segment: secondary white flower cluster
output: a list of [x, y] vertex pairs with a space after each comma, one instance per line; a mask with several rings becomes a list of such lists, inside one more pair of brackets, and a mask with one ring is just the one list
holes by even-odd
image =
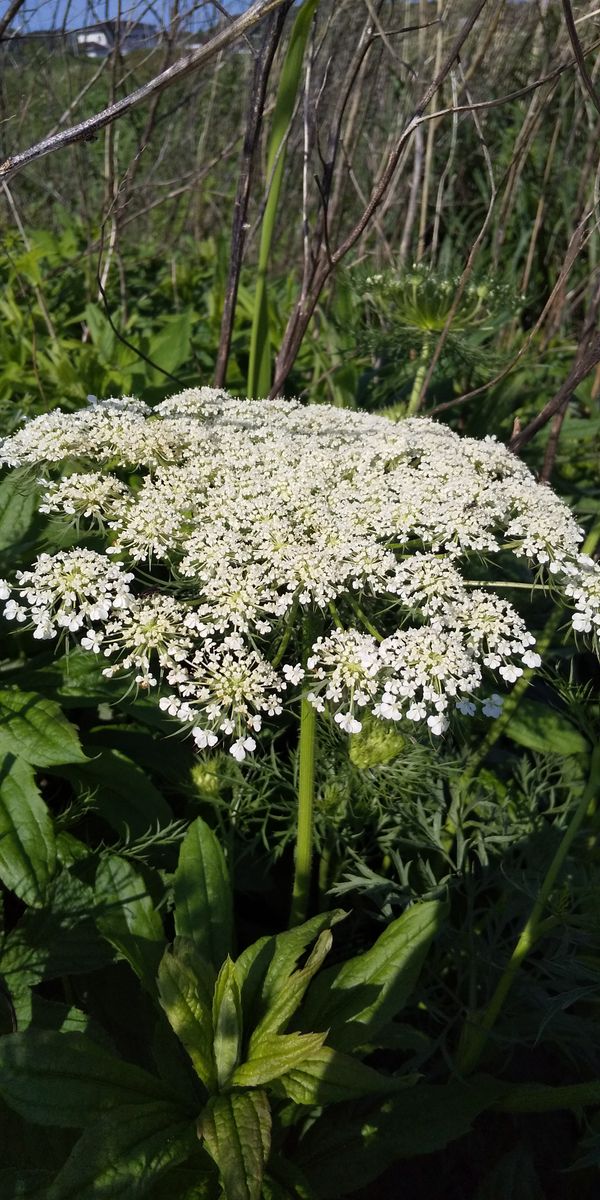
[[[582, 535], [566, 506], [495, 439], [465, 439], [424, 417], [395, 423], [373, 415], [282, 400], [257, 402], [236, 399], [206, 387], [175, 396], [152, 409], [135, 399], [110, 400], [76, 413], [55, 412], [34, 419], [0, 445], [0, 460], [6, 465], [31, 465], [43, 479], [42, 510], [75, 519], [81, 531], [98, 528], [106, 543], [102, 553], [83, 548], [44, 555], [2, 589], [8, 619], [33, 623], [36, 638], [52, 638], [62, 630], [78, 636], [84, 648], [106, 659], [105, 674], [130, 675], [139, 687], [158, 688], [161, 708], [190, 727], [200, 749], [224, 739], [238, 760], [253, 749], [262, 722], [302, 689], [316, 708], [329, 710], [342, 730], [358, 732], [364, 709], [384, 720], [418, 722], [435, 734], [443, 733], [451, 711], [499, 715], [500, 695], [485, 696], [486, 679], [495, 671], [507, 685], [540, 662], [525, 622], [506, 597], [476, 579], [482, 556], [505, 563], [508, 550], [523, 568], [549, 580], [574, 607], [574, 629], [587, 633], [600, 630], [600, 570], [579, 552]], [[62, 473], [68, 461], [78, 463], [78, 472]]]

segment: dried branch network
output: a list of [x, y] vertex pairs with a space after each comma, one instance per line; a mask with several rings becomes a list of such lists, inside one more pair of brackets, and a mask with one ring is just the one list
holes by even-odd
[[[56, 412], [35, 418], [1, 444], [0, 460], [10, 467], [29, 466], [38, 473], [43, 490], [42, 510], [77, 525], [82, 545], [44, 555], [2, 587], [6, 618], [32, 628], [37, 640], [68, 636], [105, 663], [104, 672], [156, 693], [161, 708], [189, 728], [200, 750], [224, 741], [239, 761], [254, 749], [263, 721], [274, 719], [300, 696], [350, 734], [360, 730], [362, 713], [442, 735], [454, 710], [493, 716], [501, 711], [500, 687], [512, 683], [541, 661], [525, 621], [504, 595], [477, 586], [473, 569], [483, 555], [495, 562], [507, 550], [534, 579], [539, 575], [574, 608], [574, 630], [594, 636], [600, 631], [600, 569], [579, 550], [583, 535], [565, 505], [499, 442], [464, 438], [424, 417], [395, 424], [382, 417], [282, 400], [256, 404], [204, 387], [171, 397], [153, 410], [131, 398], [102, 402], [75, 413]], [[312, 618], [314, 632], [308, 648], [299, 641], [302, 611]], [[105, 545], [99, 550], [86, 547], [85, 531], [95, 529]]]

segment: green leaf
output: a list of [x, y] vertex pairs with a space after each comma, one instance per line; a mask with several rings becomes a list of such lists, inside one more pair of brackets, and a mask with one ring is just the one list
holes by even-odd
[[219, 1088], [226, 1086], [239, 1060], [242, 1038], [242, 1016], [240, 994], [235, 972], [235, 965], [228, 956], [221, 968], [215, 985], [212, 1012], [214, 1035], [214, 1057]]
[[415, 985], [432, 938], [438, 930], [445, 908], [439, 901], [417, 903], [388, 926], [371, 949], [347, 962], [323, 971], [310, 987], [302, 1014], [303, 1028], [329, 1028], [328, 1041], [337, 1049], [351, 1051], [364, 1044], [402, 1009]]
[[5, 751], [15, 754], [31, 764], [41, 767], [49, 767], [62, 764], [87, 762], [87, 757], [81, 747], [76, 729], [66, 718], [57, 703], [32, 692], [26, 692], [16, 688], [1, 688], [0, 693], [0, 752]]
[[68, 1127], [82, 1127], [92, 1123], [102, 1111], [126, 1105], [138, 1105], [146, 1101], [172, 1100], [172, 1096], [160, 1081], [138, 1067], [117, 1059], [81, 1034], [31, 1030], [0, 1038], [0, 1093], [8, 1105], [34, 1124]]
[[300, 1105], [321, 1106], [400, 1090], [414, 1085], [419, 1077], [415, 1075], [395, 1077], [384, 1075], [356, 1059], [324, 1045], [319, 1050], [304, 1060], [280, 1078], [278, 1082], [288, 1098]]
[[103, 910], [97, 918], [97, 925], [100, 932], [130, 964], [145, 988], [152, 995], [156, 995], [156, 977], [166, 942], [161, 917], [155, 909], [141, 875], [124, 859], [116, 855], [108, 855], [101, 860], [96, 879], [96, 896], [102, 900]]
[[149, 829], [162, 827], [171, 823], [173, 816], [171, 809], [161, 794], [142, 770], [133, 762], [117, 751], [105, 750], [81, 767], [68, 767], [61, 769], [60, 774], [70, 780], [80, 794], [91, 793], [98, 812], [120, 836], [142, 837]]
[[249, 1044], [250, 1054], [261, 1045], [264, 1037], [277, 1033], [285, 1027], [299, 1006], [312, 979], [321, 966], [331, 947], [333, 939], [331, 931], [327, 929], [321, 932], [307, 962], [303, 968], [292, 973], [287, 980], [283, 981], [281, 987], [273, 997], [266, 1013], [253, 1032]]
[[0, 485], [0, 551], [5, 551], [19, 543], [28, 531], [37, 509], [37, 488], [32, 480], [30, 468], [13, 469]]
[[103, 1115], [86, 1130], [75, 1146], [65, 1165], [46, 1194], [45, 1200], [96, 1200], [121, 1197], [125, 1200], [133, 1200], [146, 1194], [154, 1183], [173, 1167], [187, 1160], [197, 1147], [197, 1135], [193, 1121], [179, 1108], [169, 1103], [154, 1103], [122, 1109], [117, 1113]]
[[505, 734], [520, 745], [538, 752], [552, 752], [566, 756], [589, 753], [590, 746], [587, 740], [566, 717], [537, 701], [524, 699], [506, 725]]
[[[189, 359], [191, 348], [191, 336], [194, 318], [194, 313], [190, 307], [181, 312], [163, 319], [164, 326], [150, 341], [148, 355], [163, 371], [174, 372]], [[160, 371], [152, 370], [152, 383], [163, 383], [164, 377]]]
[[231, 889], [223, 852], [214, 834], [201, 818], [197, 818], [191, 826], [181, 846], [178, 865], [174, 878], [175, 926], [177, 933], [194, 941], [201, 955], [218, 969], [231, 950], [233, 917]]
[[321, 1050], [327, 1033], [290, 1034], [269, 1034], [262, 1037], [258, 1046], [249, 1056], [247, 1060], [235, 1070], [231, 1082], [233, 1086], [246, 1087], [257, 1087], [277, 1079], [308, 1059], [314, 1054]]
[[47, 809], [40, 795], [31, 766], [10, 754], [6, 754], [0, 772], [0, 880], [25, 903], [32, 906], [40, 906], [44, 903], [48, 887], [56, 867], [56, 847], [53, 825]]
[[236, 960], [236, 975], [240, 987], [244, 1017], [249, 1027], [258, 1026], [266, 1015], [295, 968], [297, 962], [310, 943], [325, 930], [333, 926], [345, 917], [343, 910], [333, 910], [317, 916], [295, 928], [277, 935], [260, 939], [247, 948]]
[[478, 1080], [470, 1084], [454, 1083], [447, 1086], [419, 1084], [408, 1091], [367, 1110], [362, 1106], [348, 1104], [335, 1109], [313, 1125], [301, 1142], [296, 1160], [299, 1167], [306, 1176], [317, 1200], [335, 1200], [364, 1188], [396, 1160], [435, 1152], [468, 1133], [476, 1117], [493, 1104], [505, 1085]]
[[88, 327], [95, 347], [102, 362], [107, 366], [111, 366], [113, 362], [116, 348], [116, 336], [103, 311], [96, 304], [88, 303], [85, 308], [85, 320]]
[[217, 1078], [213, 1050], [212, 992], [212, 970], [205, 965], [195, 951], [191, 942], [186, 945], [185, 939], [177, 939], [172, 950], [167, 950], [162, 959], [159, 970], [158, 987], [161, 1004], [172, 1028], [190, 1057], [196, 1072], [208, 1090], [216, 1088]]
[[265, 1164], [269, 1155], [271, 1135], [271, 1116], [267, 1097], [261, 1090], [247, 1093], [232, 1093], [215, 1096], [209, 1101], [198, 1122], [198, 1132], [207, 1150], [219, 1169], [225, 1200], [259, 1200]]

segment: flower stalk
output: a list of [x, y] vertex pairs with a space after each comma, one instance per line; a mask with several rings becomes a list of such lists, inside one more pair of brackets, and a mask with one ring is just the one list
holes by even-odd
[[544, 929], [543, 915], [552, 891], [572, 845], [600, 785], [600, 745], [592, 753], [588, 782], [570, 820], [546, 874], [530, 915], [522, 930], [509, 961], [481, 1018], [476, 1024], [471, 1018], [471, 1025], [458, 1056], [457, 1069], [465, 1076], [477, 1067], [489, 1036], [495, 1025], [520, 968], [536, 944]]
[[429, 331], [424, 337], [418, 362], [418, 366], [412, 388], [406, 413], [406, 417], [412, 417], [418, 412], [420, 405], [421, 391], [425, 377], [428, 365], [432, 340], [432, 335]]
[[317, 730], [317, 709], [303, 696], [301, 703], [299, 747], [297, 831], [295, 853], [295, 870], [290, 919], [290, 927], [300, 924], [306, 919], [310, 893], [313, 852], [314, 800]]

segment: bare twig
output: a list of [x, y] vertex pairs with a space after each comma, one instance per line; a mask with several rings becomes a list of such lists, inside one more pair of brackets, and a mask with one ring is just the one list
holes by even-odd
[[583, 50], [577, 32], [571, 7], [570, 0], [561, 0], [567, 29], [582, 82], [589, 95], [596, 110], [600, 113], [600, 101], [591, 77], [587, 69]]
[[0, 20], [0, 41], [2, 40], [6, 31], [25, 2], [25, 0], [13, 0], [12, 4], [10, 4], [4, 16]]
[[267, 15], [281, 7], [287, 0], [255, 0], [248, 10], [219, 31], [204, 45], [192, 51], [150, 80], [104, 110], [67, 129], [51, 135], [24, 151], [10, 157], [0, 166], [0, 180], [8, 180], [30, 163], [69, 145], [92, 140], [99, 131], [167, 87], [196, 71], [221, 51], [241, 38]]
[[246, 129], [234, 206], [229, 269], [224, 301], [214, 380], [217, 387], [224, 386], [231, 345], [234, 317], [246, 237], [246, 225], [254, 162], [263, 118], [267, 86], [274, 57], [292, 0], [287, 0], [280, 11], [271, 16], [260, 50], [255, 62], [246, 115]]

